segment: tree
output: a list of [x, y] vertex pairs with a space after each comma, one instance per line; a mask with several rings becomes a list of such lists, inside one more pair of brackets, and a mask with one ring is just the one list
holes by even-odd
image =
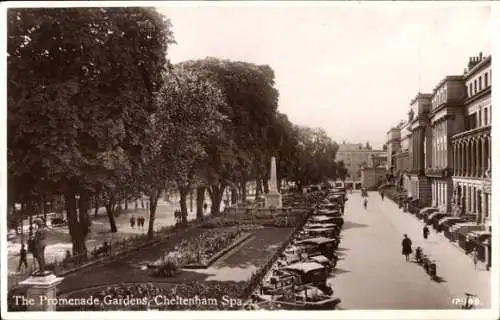
[[183, 67], [189, 69], [193, 68], [218, 85], [226, 96], [227, 106], [222, 106], [219, 111], [230, 121], [223, 124], [222, 129], [218, 137], [209, 140], [206, 146], [207, 156], [203, 179], [207, 182], [209, 195], [212, 201], [211, 212], [218, 212], [223, 193], [226, 187], [230, 186], [233, 191], [245, 188], [246, 182], [253, 174], [257, 180], [266, 181], [269, 159], [271, 155], [277, 148], [270, 136], [270, 129], [274, 123], [278, 97], [278, 92], [274, 86], [274, 71], [268, 66], [236, 61], [221, 60], [213, 58], [209, 58], [201, 60], [182, 62]]
[[161, 84], [161, 72], [166, 62], [165, 54], [168, 46], [173, 40], [170, 23], [153, 8], [38, 8], [34, 9], [8, 9], [8, 122], [9, 178], [17, 185], [14, 190], [20, 190], [19, 185], [28, 181], [30, 190], [22, 190], [23, 194], [29, 197], [41, 190], [55, 194], [64, 194], [70, 234], [72, 239], [74, 254], [86, 253], [85, 239], [89, 231], [88, 209], [91, 196], [102, 183], [102, 179], [128, 163], [132, 168], [141, 158], [145, 134], [150, 114], [154, 112], [153, 96]]
[[341, 181], [345, 181], [348, 174], [348, 172], [347, 168], [346, 168], [343, 160], [337, 162], [337, 175]]
[[201, 167], [207, 158], [205, 147], [209, 140], [218, 136], [222, 128], [225, 117], [218, 111], [226, 105], [224, 93], [210, 79], [204, 79], [201, 73], [186, 69], [179, 65], [168, 76], [163, 87], [158, 94], [158, 102], [161, 113], [158, 120], [163, 122], [163, 127], [166, 133], [162, 142], [164, 160], [169, 163], [170, 170], [169, 175], [175, 182], [180, 195], [180, 204], [183, 222], [187, 222], [187, 196], [193, 185], [199, 179]]

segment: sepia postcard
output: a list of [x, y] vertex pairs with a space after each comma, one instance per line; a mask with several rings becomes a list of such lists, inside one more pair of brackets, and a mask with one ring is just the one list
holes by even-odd
[[7, 2], [2, 4], [1, 151], [1, 312], [4, 319], [184, 319], [499, 319], [498, 238], [498, 201], [494, 201], [500, 150], [495, 146], [493, 101], [500, 101], [494, 76], [499, 42], [493, 30], [500, 30], [500, 6], [494, 2], [314, 1], [182, 1], [176, 2], [77, 1]]

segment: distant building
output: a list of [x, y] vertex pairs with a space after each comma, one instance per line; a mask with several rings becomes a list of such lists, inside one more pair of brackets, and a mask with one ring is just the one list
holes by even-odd
[[373, 150], [370, 146], [366, 149], [366, 145], [359, 143], [360, 144], [342, 143], [339, 147], [336, 158], [337, 161], [343, 161], [348, 172], [346, 180], [355, 181], [361, 181], [361, 169], [366, 166], [370, 166], [371, 156], [374, 155], [381, 155], [386, 156], [386, 151], [380, 150]]
[[430, 206], [432, 198], [431, 195], [431, 185], [429, 180], [425, 175], [425, 170], [426, 166], [430, 161], [432, 155], [431, 151], [432, 143], [432, 132], [429, 120], [429, 115], [432, 105], [431, 100], [433, 95], [429, 94], [418, 93], [414, 99], [410, 102], [409, 121], [409, 130], [411, 133], [409, 139], [409, 178], [408, 195], [413, 199], [418, 199], [421, 206]]
[[385, 181], [387, 172], [387, 167], [388, 163], [387, 154], [382, 154], [379, 153], [370, 155], [368, 165], [361, 167], [361, 183], [363, 188], [369, 189], [373, 189], [377, 187]]

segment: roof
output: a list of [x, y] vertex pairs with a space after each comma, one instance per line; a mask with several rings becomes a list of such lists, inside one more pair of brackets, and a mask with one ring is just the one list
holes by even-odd
[[482, 60], [469, 70], [468, 70], [464, 76], [465, 79], [467, 79], [474, 75], [476, 72], [488, 64], [492, 63], [491, 62], [491, 55], [484, 57]]
[[308, 243], [317, 244], [319, 245], [325, 243], [334, 242], [335, 240], [335, 239], [323, 237], [314, 237], [316, 238], [304, 239], [306, 240], [297, 241], [298, 244], [302, 244], [303, 243], [307, 244]]
[[328, 227], [330, 228], [316, 228], [308, 229], [307, 231], [321, 232], [328, 231], [335, 231], [336, 229], [332, 227]]
[[315, 270], [324, 269], [324, 266], [316, 262], [299, 262], [283, 267], [283, 269], [299, 271], [303, 271], [305, 273]]
[[338, 214], [341, 212], [337, 209], [319, 209], [318, 212], [324, 215], [327, 215]]
[[329, 262], [329, 259], [326, 257], [322, 255], [316, 255], [318, 256], [314, 256], [310, 257], [310, 259], [316, 262], [321, 263], [325, 262]]
[[322, 228], [337, 227], [337, 225], [332, 223], [327, 223], [323, 224], [319, 223], [310, 223], [312, 224], [308, 224], [304, 227], [307, 229], [308, 227], [309, 229]]
[[327, 221], [332, 219], [334, 217], [331, 217], [322, 215], [320, 216], [314, 216], [313, 215], [312, 220], [317, 221]]
[[462, 228], [467, 227], [480, 227], [477, 223], [473, 222], [466, 222], [462, 223], [458, 223], [452, 226], [451, 229], [455, 231]]
[[447, 76], [441, 80], [439, 82], [434, 88], [433, 91], [433, 95], [437, 92], [440, 87], [442, 87], [445, 82], [450, 81], [463, 81], [464, 78], [463, 75], [450, 75], [448, 76]]

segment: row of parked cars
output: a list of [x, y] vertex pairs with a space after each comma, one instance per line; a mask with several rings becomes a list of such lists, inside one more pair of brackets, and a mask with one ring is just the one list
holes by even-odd
[[478, 258], [482, 261], [486, 261], [488, 253], [486, 249], [489, 245], [491, 248], [491, 230], [484, 230], [484, 227], [479, 225], [475, 222], [477, 216], [468, 214], [459, 216], [454, 216], [448, 213], [439, 212], [438, 208], [428, 207], [422, 209], [416, 214], [418, 218], [424, 220], [426, 223], [434, 228], [436, 232], [443, 232], [446, 238], [457, 243], [468, 255], [475, 247], [478, 252]]
[[285, 249], [258, 286], [244, 308], [249, 309], [322, 310], [332, 310], [337, 308], [341, 300], [334, 295], [333, 288], [330, 280], [333, 276], [338, 259], [336, 252], [341, 240], [341, 232], [344, 220], [341, 208], [344, 202], [345, 190], [330, 190], [326, 198], [314, 206], [313, 211], [302, 228], [293, 237], [292, 241]]

